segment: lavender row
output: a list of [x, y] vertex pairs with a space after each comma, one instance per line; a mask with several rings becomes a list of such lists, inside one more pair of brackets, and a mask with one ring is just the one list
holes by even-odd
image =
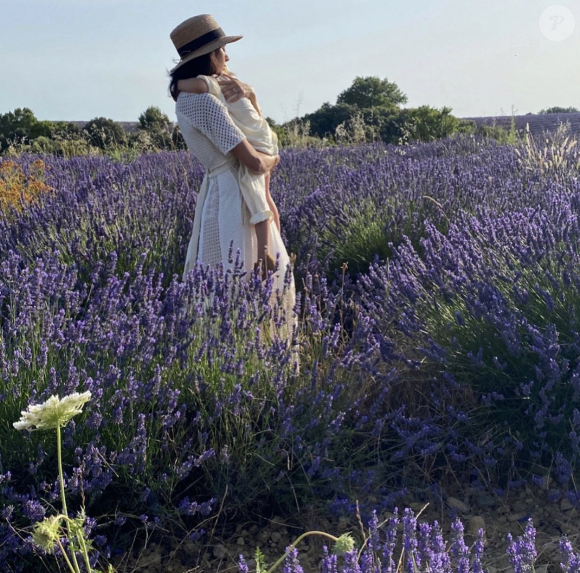
[[[89, 515], [116, 515], [98, 537], [103, 553], [115, 551], [114, 533], [141, 524], [154, 529], [171, 513], [191, 529], [223, 502], [234, 508], [276, 500], [282, 507], [294, 505], [294, 496], [335, 498], [334, 507], [348, 509], [356, 495], [373, 492], [391, 509], [410, 483], [406, 468], [418, 466], [441, 471], [451, 459], [458, 476], [484, 488], [483, 475], [494, 475], [498, 493], [532, 479], [543, 483], [553, 459], [560, 495], [576, 500], [571, 488], [578, 455], [577, 250], [578, 179], [566, 171], [553, 178], [522, 164], [514, 150], [467, 138], [407, 148], [370, 146], [353, 149], [287, 151], [272, 183], [288, 247], [298, 255], [299, 327], [293, 342], [264, 340], [263, 332], [287, 320], [272, 301], [270, 287], [238, 271], [225, 276], [200, 266], [185, 284], [180, 277], [202, 169], [186, 153], [143, 156], [128, 165], [99, 158], [47, 159], [46, 182], [57, 191], [19, 215], [0, 217], [0, 409], [3, 420], [16, 420], [20, 410], [51, 395], [90, 390], [96, 398], [91, 410], [66, 430], [67, 484], [70, 494], [87, 497]], [[38, 437], [17, 435], [1, 429], [0, 504], [7, 523], [0, 526], [0, 560], [27, 549], [12, 529], [42, 518], [40, 499], [56, 500], [57, 487], [52, 470], [53, 451]], [[350, 245], [379, 245], [362, 254]], [[34, 158], [19, 159], [25, 168]]]
[[[369, 522], [364, 540], [356, 547], [345, 547], [343, 551], [341, 545], [346, 545], [344, 537], [337, 540], [334, 550], [324, 547], [319, 570], [323, 573], [416, 573], [423, 570], [435, 573], [482, 573], [486, 571], [485, 532], [480, 528], [471, 547], [467, 543], [463, 525], [458, 518], [452, 523], [449, 542], [445, 541], [439, 522], [419, 522], [411, 510], [407, 508], [400, 517], [396, 507], [392, 516], [380, 524], [375, 512]], [[515, 539], [511, 534], [507, 534], [507, 554], [514, 573], [528, 573], [536, 570], [538, 553], [535, 544], [536, 531], [531, 520], [526, 524], [524, 533]], [[580, 566], [580, 555], [575, 553], [571, 544], [563, 535], [559, 542], [560, 558], [560, 570], [566, 573], [576, 573]], [[284, 573], [303, 573], [297, 548], [290, 546], [282, 569]], [[241, 555], [238, 566], [239, 573], [249, 573], [249, 567]]]

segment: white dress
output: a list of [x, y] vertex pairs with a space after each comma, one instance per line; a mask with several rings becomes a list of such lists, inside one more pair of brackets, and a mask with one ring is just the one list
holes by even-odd
[[[258, 256], [255, 229], [245, 214], [247, 208], [244, 202], [238, 181], [239, 175], [239, 161], [229, 152], [246, 137], [233, 122], [226, 107], [215, 97], [208, 93], [197, 94], [180, 92], [176, 105], [176, 113], [180, 130], [190, 150], [205, 167], [206, 176], [198, 197], [193, 230], [187, 254], [183, 276], [184, 280], [197, 261], [215, 267], [221, 262], [224, 272], [234, 268], [238, 248], [249, 277]], [[289, 256], [276, 225], [271, 223], [269, 237], [270, 251], [275, 258], [279, 257], [279, 270], [274, 274], [273, 299], [277, 289], [282, 294], [287, 279], [286, 293], [282, 301], [289, 325], [294, 325], [295, 286], [291, 268], [287, 276], [287, 268], [290, 264]]]

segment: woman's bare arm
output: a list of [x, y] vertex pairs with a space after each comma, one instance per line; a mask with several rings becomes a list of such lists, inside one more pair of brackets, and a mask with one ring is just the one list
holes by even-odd
[[[259, 174], [265, 174], [270, 172], [279, 162], [279, 156], [271, 156], [259, 152], [244, 139], [231, 150], [232, 154], [243, 164], [251, 170]], [[200, 78], [190, 78], [178, 81], [178, 90], [193, 93], [208, 93], [208, 87], [206, 82]]]
[[240, 162], [251, 170], [259, 174], [265, 174], [270, 172], [279, 162], [279, 155], [271, 156], [257, 151], [244, 139], [232, 149], [232, 153]]

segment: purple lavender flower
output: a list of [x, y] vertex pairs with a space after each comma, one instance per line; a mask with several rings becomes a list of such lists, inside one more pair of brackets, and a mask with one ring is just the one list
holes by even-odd
[[342, 573], [362, 573], [362, 571], [358, 561], [358, 554], [356, 550], [348, 551], [344, 556], [344, 562], [342, 570]]
[[[286, 557], [282, 569], [283, 573], [303, 573], [303, 570], [299, 562], [297, 549], [293, 546], [292, 548]], [[286, 551], [288, 551], [288, 547]]]
[[531, 573], [537, 556], [537, 552], [535, 546], [535, 537], [536, 531], [531, 518], [526, 525], [525, 531], [523, 536], [519, 536], [515, 542], [510, 532], [507, 535], [508, 546], [507, 551], [509, 559], [516, 573]]
[[421, 564], [420, 556], [417, 551], [418, 545], [416, 532], [417, 526], [417, 521], [412, 510], [409, 508], [405, 508], [403, 519], [403, 543], [405, 570], [409, 573], [415, 573], [416, 570], [420, 570]]
[[484, 530], [479, 528], [476, 541], [474, 545], [474, 555], [473, 559], [472, 566], [473, 573], [484, 573], [484, 567], [483, 569], [482, 559], [484, 551]]
[[580, 573], [580, 555], [573, 550], [573, 548], [566, 535], [564, 535], [559, 543], [559, 547], [561, 555], [561, 561], [560, 565], [563, 573]]
[[462, 523], [458, 518], [451, 524], [452, 538], [452, 542], [450, 550], [451, 555], [456, 565], [456, 569], [458, 573], [469, 573], [470, 569], [470, 554], [469, 549], [465, 543], [464, 538], [464, 528]]
[[238, 560], [238, 573], [249, 573], [249, 568], [242, 554], [240, 554]]
[[336, 555], [329, 553], [327, 546], [323, 546], [323, 556], [321, 566], [321, 573], [338, 573], [338, 560]]

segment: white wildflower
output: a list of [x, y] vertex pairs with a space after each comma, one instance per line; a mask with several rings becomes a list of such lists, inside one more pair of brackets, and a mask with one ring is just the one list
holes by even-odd
[[91, 397], [91, 392], [89, 391], [80, 394], [74, 393], [61, 399], [54, 395], [50, 397], [47, 401], [41, 404], [33, 405], [29, 406], [28, 411], [21, 411], [21, 419], [12, 425], [18, 430], [33, 429], [53, 429], [64, 426], [76, 415], [81, 413], [84, 405]]
[[355, 548], [355, 544], [354, 540], [349, 533], [345, 533], [338, 538], [335, 543], [335, 553], [338, 555], [343, 555], [351, 551]]
[[33, 527], [32, 536], [34, 543], [43, 549], [48, 553], [53, 553], [61, 535], [61, 530], [60, 526], [61, 522], [64, 518], [64, 515], [57, 515], [46, 518], [42, 521], [35, 523]]

